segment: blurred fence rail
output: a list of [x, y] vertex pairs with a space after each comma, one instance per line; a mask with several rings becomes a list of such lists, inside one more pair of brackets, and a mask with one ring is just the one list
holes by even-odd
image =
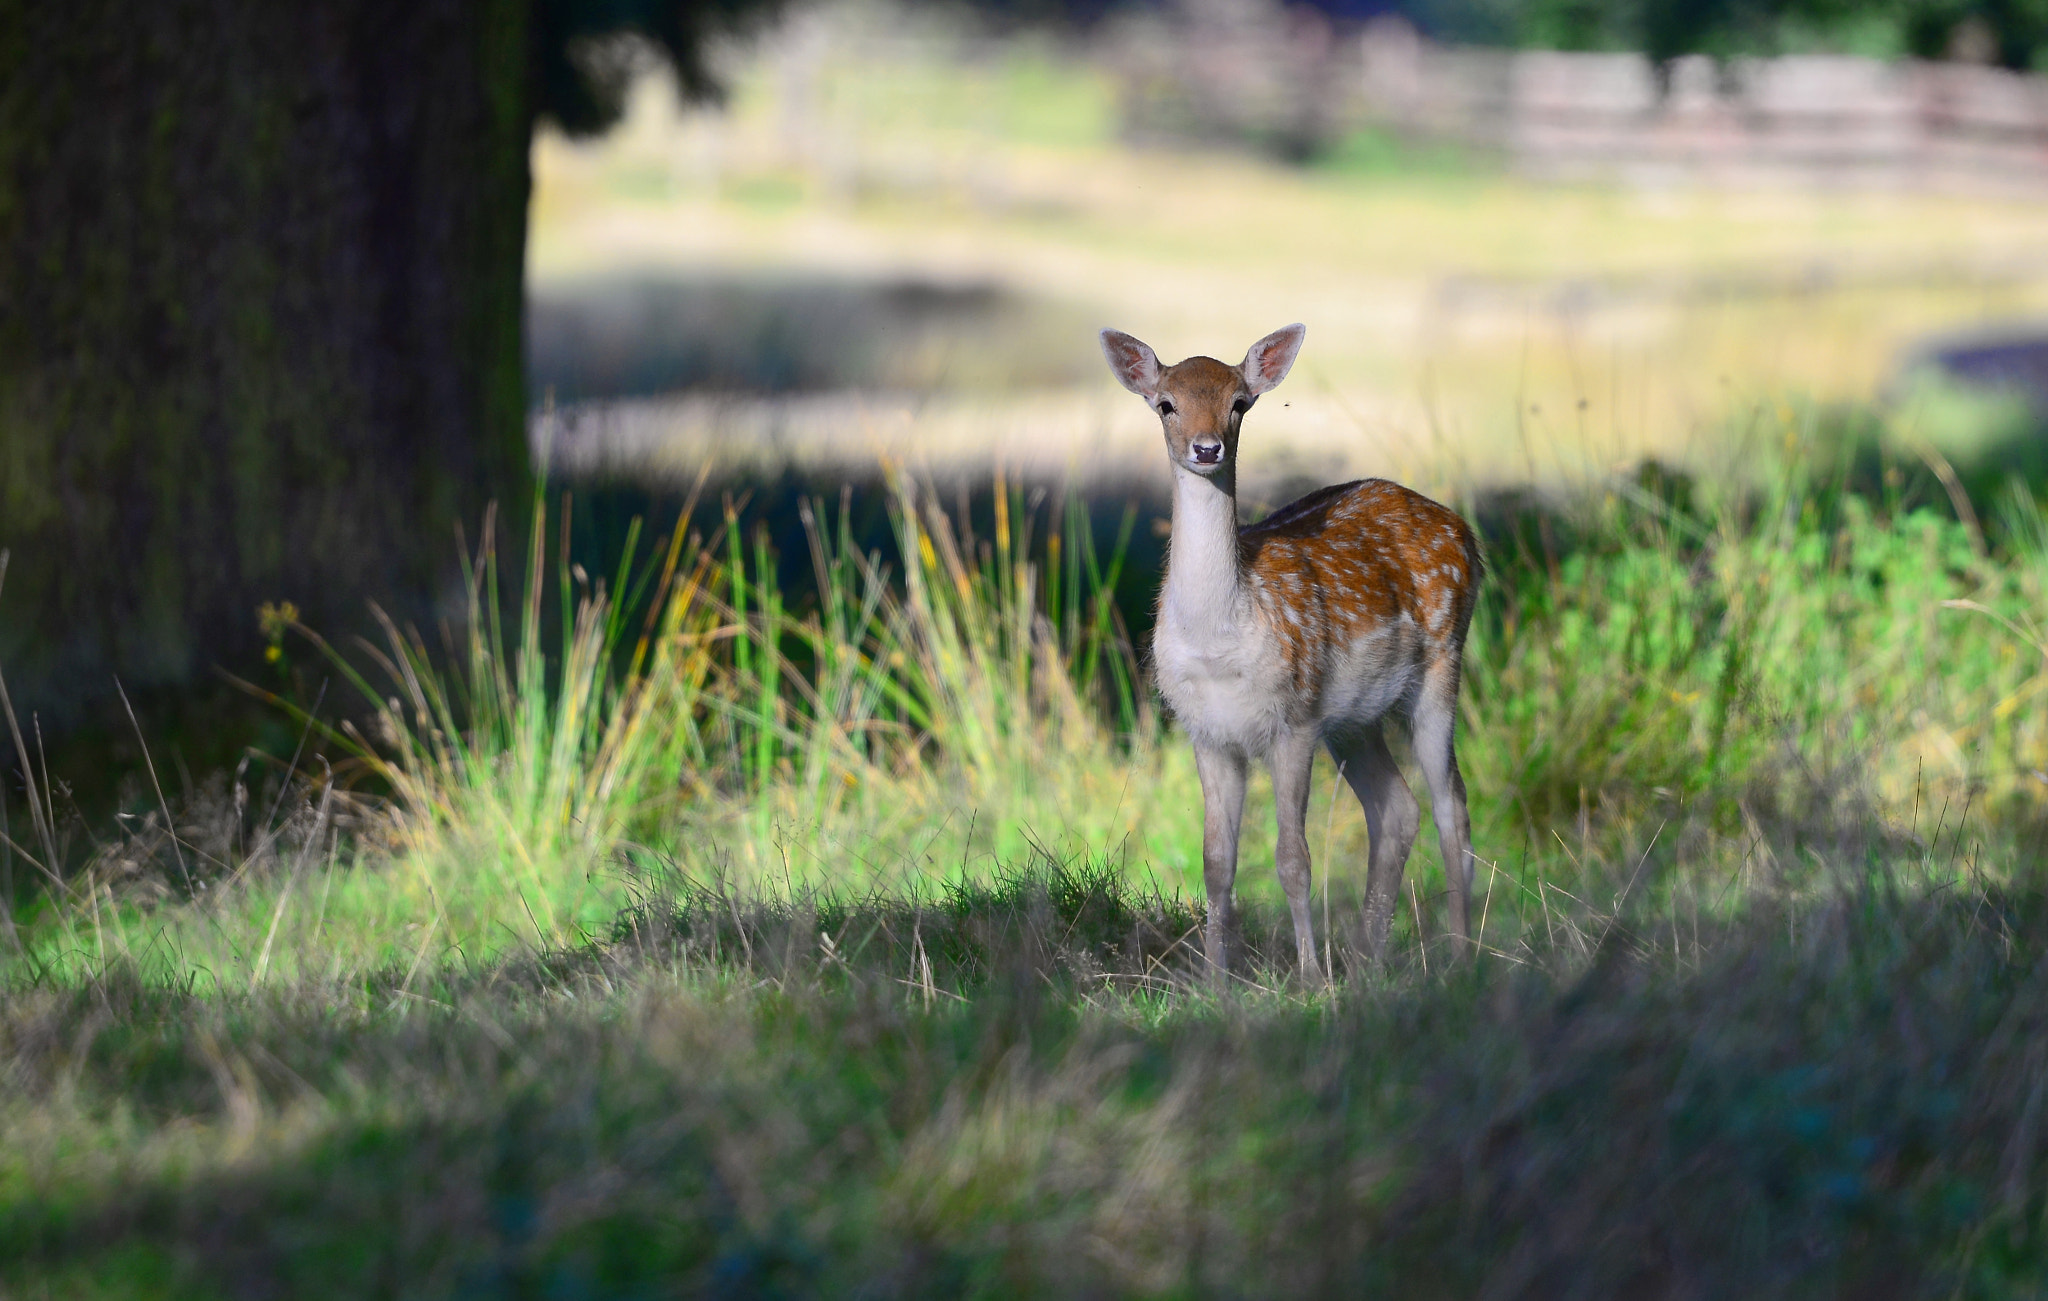
[[1515, 171], [1540, 179], [1621, 181], [1640, 184], [1777, 185], [2048, 194], [2048, 78], [1977, 65], [1813, 55], [1716, 61], [1688, 56], [1661, 70], [1642, 54], [1496, 50], [1435, 45], [1398, 19], [1376, 20], [1355, 36], [1341, 36], [1313, 15], [1218, 15], [1123, 42], [1114, 58], [1127, 126], [1135, 135], [1236, 134], [1305, 154], [1350, 130], [1377, 127], [1417, 140], [1453, 142], [1502, 156]]

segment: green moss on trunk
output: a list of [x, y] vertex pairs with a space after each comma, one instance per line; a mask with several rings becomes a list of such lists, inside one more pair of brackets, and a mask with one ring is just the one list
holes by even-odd
[[518, 503], [526, 494], [520, 323], [531, 120], [529, 0], [192, 0], [156, 5], [0, 0], [0, 547], [12, 552], [0, 605], [0, 660], [18, 702], [57, 724], [82, 722], [119, 678], [132, 689], [190, 684], [215, 664], [246, 673], [260, 664], [259, 601], [288, 599], [329, 630], [360, 624], [369, 598], [410, 611], [429, 610], [454, 568], [453, 527], [493, 497]]

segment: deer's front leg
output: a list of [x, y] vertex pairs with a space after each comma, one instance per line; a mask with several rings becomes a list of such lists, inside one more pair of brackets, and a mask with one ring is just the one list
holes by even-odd
[[1311, 902], [1311, 858], [1305, 832], [1313, 762], [1318, 739], [1314, 731], [1304, 728], [1279, 738], [1270, 756], [1277, 815], [1276, 869], [1288, 903], [1297, 944], [1298, 966], [1301, 980], [1309, 989], [1320, 988], [1323, 978], [1313, 936]]
[[1227, 980], [1236, 925], [1233, 894], [1239, 835], [1246, 785], [1246, 760], [1241, 751], [1195, 746], [1196, 763], [1204, 799], [1203, 858], [1207, 914], [1204, 951], [1214, 980], [1220, 984]]

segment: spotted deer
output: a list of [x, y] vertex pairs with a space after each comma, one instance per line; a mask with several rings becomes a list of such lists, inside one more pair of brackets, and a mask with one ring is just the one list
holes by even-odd
[[1241, 422], [1260, 396], [1284, 380], [1302, 345], [1306, 327], [1295, 323], [1256, 342], [1237, 367], [1201, 355], [1164, 368], [1150, 347], [1128, 334], [1104, 329], [1101, 343], [1114, 375], [1159, 415], [1174, 479], [1171, 540], [1152, 642], [1156, 680], [1164, 699], [1193, 744], [1204, 801], [1203, 858], [1208, 910], [1204, 952], [1217, 979], [1228, 974], [1235, 926], [1233, 892], [1248, 763], [1263, 756], [1271, 768], [1278, 814], [1277, 873], [1286, 893], [1304, 982], [1322, 983], [1310, 912], [1311, 868], [1305, 825], [1314, 749], [1326, 745], [1367, 816], [1370, 841], [1365, 911], [1367, 947], [1376, 954], [1384, 947], [1405, 864], [1419, 828], [1419, 806], [1382, 736], [1388, 714], [1405, 715], [1429, 789], [1451, 896], [1451, 928], [1466, 939], [1473, 874], [1466, 795], [1453, 744], [1462, 655], [1483, 566], [1475, 534], [1457, 513], [1392, 481], [1370, 479], [1318, 489], [1246, 528], [1237, 523], [1236, 472]]

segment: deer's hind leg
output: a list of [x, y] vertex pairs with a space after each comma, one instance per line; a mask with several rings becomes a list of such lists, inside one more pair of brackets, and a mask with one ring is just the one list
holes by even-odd
[[1412, 715], [1413, 747], [1429, 787], [1445, 875], [1451, 888], [1452, 928], [1460, 940], [1471, 940], [1469, 906], [1474, 880], [1466, 790], [1456, 756], [1454, 738], [1460, 667], [1454, 657], [1432, 666], [1425, 675]]
[[1404, 867], [1419, 829], [1420, 806], [1388, 749], [1379, 723], [1333, 732], [1326, 740], [1331, 753], [1365, 813], [1370, 841], [1364, 916], [1368, 954], [1376, 960], [1383, 956]]

